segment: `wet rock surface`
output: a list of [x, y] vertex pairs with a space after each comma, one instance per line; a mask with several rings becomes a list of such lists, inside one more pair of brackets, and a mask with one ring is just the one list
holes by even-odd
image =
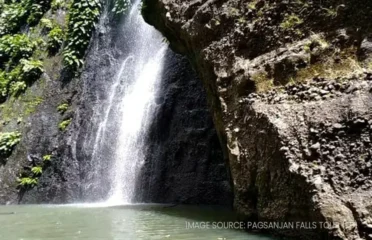
[[146, 162], [137, 181], [136, 189], [140, 192], [138, 202], [205, 204], [226, 205], [232, 205], [232, 194], [228, 177], [228, 173], [223, 155], [207, 104], [205, 92], [200, 81], [185, 58], [169, 50], [166, 55], [162, 85], [159, 91], [158, 109], [147, 140], [149, 150]]
[[[32, 107], [28, 103], [26, 106], [15, 104], [10, 107], [11, 111], [24, 113], [31, 112], [29, 116], [22, 119], [22, 123], [12, 122], [3, 127], [3, 131], [7, 131], [16, 129], [20, 131], [22, 135], [21, 140], [6, 163], [0, 167], [0, 204], [6, 204], [29, 203], [60, 203], [76, 201], [79, 197], [78, 192], [79, 185], [78, 174], [79, 170], [76, 160], [72, 158], [72, 138], [70, 130], [62, 133], [58, 128], [58, 124], [62, 121], [73, 116], [72, 109], [77, 107], [76, 97], [79, 90], [79, 84], [76, 79], [68, 78], [72, 81], [65, 82], [61, 80], [64, 76], [68, 76], [63, 73], [60, 62], [56, 62], [52, 68], [47, 68], [42, 78], [29, 89], [27, 94]], [[23, 191], [19, 185], [18, 179], [23, 172], [30, 172], [31, 167], [42, 164], [44, 155], [53, 155], [52, 161], [48, 164], [39, 180], [39, 183], [37, 187], [27, 192]], [[60, 114], [57, 110], [57, 108], [62, 102], [69, 103], [71, 107], [65, 114]], [[55, 73], [61, 71], [61, 75]], [[61, 77], [56, 80], [56, 76]]]

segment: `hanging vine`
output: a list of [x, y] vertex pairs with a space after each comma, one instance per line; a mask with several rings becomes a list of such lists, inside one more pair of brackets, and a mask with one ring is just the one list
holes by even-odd
[[63, 54], [64, 63], [67, 68], [73, 71], [75, 71], [83, 65], [83, 60], [85, 53], [90, 41], [91, 36], [95, 26], [95, 24], [99, 17], [101, 8], [101, 4], [99, 0], [74, 0], [70, 7], [68, 19], [68, 28], [66, 44]]

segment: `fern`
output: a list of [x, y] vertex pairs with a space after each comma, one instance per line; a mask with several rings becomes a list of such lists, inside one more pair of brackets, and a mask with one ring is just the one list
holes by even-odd
[[31, 169], [32, 173], [36, 174], [34, 175], [38, 175], [42, 174], [42, 167], [40, 166], [35, 166], [37, 167], [34, 167]]
[[34, 178], [27, 177], [23, 177], [25, 178], [18, 179], [19, 185], [22, 187], [33, 187], [37, 185], [38, 184], [38, 180]]

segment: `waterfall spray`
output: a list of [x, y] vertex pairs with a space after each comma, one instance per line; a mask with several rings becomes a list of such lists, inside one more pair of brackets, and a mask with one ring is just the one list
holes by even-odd
[[[111, 205], [132, 203], [135, 196], [135, 189], [136, 178], [144, 162], [146, 155], [145, 139], [156, 108], [155, 100], [157, 96], [157, 90], [160, 85], [163, 60], [167, 47], [162, 41], [161, 35], [154, 29], [145, 23], [140, 13], [141, 0], [137, 0], [132, 6], [123, 24], [123, 32], [126, 38], [126, 43], [128, 50], [125, 57], [117, 70], [116, 74], [108, 93], [108, 97], [105, 103], [105, 108], [99, 123], [93, 146], [92, 162], [106, 161], [109, 169], [109, 180], [110, 186], [101, 186], [110, 188], [107, 198], [107, 204]], [[112, 150], [106, 158], [101, 154], [106, 142], [109, 138], [109, 143], [115, 143], [109, 148]], [[115, 133], [109, 132], [115, 129]]]
[[145, 23], [139, 11], [140, 1], [137, 1], [133, 6], [128, 16], [127, 34], [130, 34], [132, 46], [128, 57], [124, 62], [131, 58], [133, 59], [132, 69], [128, 69], [128, 65], [124, 65], [118, 76], [119, 79], [129, 72], [132, 79], [125, 78], [129, 81], [120, 103], [120, 119], [119, 136], [116, 147], [115, 158], [115, 162], [113, 165], [111, 180], [112, 185], [108, 202], [112, 204], [131, 203], [135, 193], [135, 183], [137, 174], [144, 162], [145, 154], [145, 137], [154, 114], [155, 100], [161, 76], [162, 65], [166, 47], [161, 40], [161, 36], [151, 27]]

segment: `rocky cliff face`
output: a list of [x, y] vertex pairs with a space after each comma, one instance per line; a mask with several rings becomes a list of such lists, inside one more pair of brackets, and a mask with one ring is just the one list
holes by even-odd
[[[121, 30], [122, 22], [116, 18], [101, 18], [98, 28], [93, 34], [86, 58], [85, 66], [77, 77], [66, 73], [63, 66], [61, 52], [50, 58], [46, 59], [44, 65], [45, 71], [42, 77], [17, 98], [10, 98], [1, 104], [0, 117], [2, 124], [0, 130], [4, 132], [18, 130], [21, 134], [20, 142], [0, 165], [0, 204], [13, 204], [68, 203], [104, 200], [109, 190], [106, 184], [110, 162], [105, 157], [94, 163], [92, 156], [94, 144], [91, 140], [95, 138], [100, 121], [97, 115], [102, 115], [102, 105], [109, 97], [107, 93], [113, 82], [119, 62], [126, 53], [127, 44]], [[222, 154], [207, 106], [205, 92], [186, 59], [169, 50], [166, 57], [167, 61], [163, 75], [161, 94], [163, 97], [159, 101], [159, 114], [151, 129], [148, 148], [151, 153], [141, 175], [144, 179], [138, 182], [140, 190], [144, 190], [142, 198], [137, 200], [148, 202], [172, 203], [229, 204], [232, 198]], [[27, 184], [22, 187], [17, 179], [22, 178], [19, 174], [30, 173], [33, 166], [43, 165], [42, 173], [37, 175], [37, 184]], [[44, 17], [56, 18], [55, 13], [48, 11]], [[57, 11], [57, 15], [62, 14], [60, 21], [64, 22], [65, 11]], [[71, 122], [64, 127], [60, 125], [67, 120]]]
[[204, 0], [187, 1], [175, 0], [145, 0], [143, 12], [147, 21], [158, 29], [168, 38], [173, 49], [188, 56], [198, 72], [207, 91], [209, 104], [212, 111], [215, 125], [229, 162], [235, 196], [234, 207], [245, 219], [271, 221], [296, 221], [333, 222], [332, 226], [326, 229], [318, 224], [315, 229], [288, 231], [275, 230], [288, 236], [299, 236], [308, 239], [372, 239], [372, 225], [371, 119], [371, 43], [370, 12], [372, 4], [362, 0], [326, 1]]
[[136, 190], [144, 189], [138, 202], [177, 203], [232, 205], [232, 197], [228, 174], [221, 147], [207, 106], [206, 95], [201, 82], [197, 77], [186, 58], [175, 54], [170, 49], [166, 55], [166, 59], [163, 72], [163, 79], [159, 94], [158, 105], [159, 109], [152, 124], [147, 141], [149, 152], [144, 166], [141, 171], [141, 175], [138, 180]]

